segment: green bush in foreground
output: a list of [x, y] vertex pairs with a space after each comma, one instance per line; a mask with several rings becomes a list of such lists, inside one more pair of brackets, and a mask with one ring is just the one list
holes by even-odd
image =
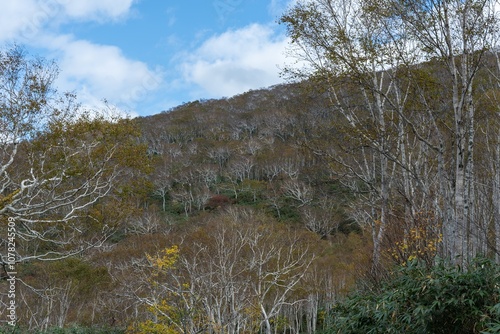
[[444, 333], [448, 334], [459, 333], [500, 333], [500, 267], [487, 259], [476, 259], [466, 271], [441, 264], [428, 269], [422, 264], [413, 262], [399, 269], [383, 286], [381, 291], [356, 294], [334, 308], [331, 315], [333, 324], [328, 333], [365, 333], [369, 334], [378, 333]]

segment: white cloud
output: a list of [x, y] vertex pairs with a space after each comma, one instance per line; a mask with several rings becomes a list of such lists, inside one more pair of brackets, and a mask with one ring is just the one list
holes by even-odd
[[4, 1], [0, 14], [0, 42], [14, 40], [20, 37], [24, 39], [34, 34], [45, 24], [51, 14], [46, 12], [49, 10], [40, 6], [40, 3], [34, 0], [19, 0], [17, 1]]
[[197, 84], [207, 93], [211, 96], [229, 96], [252, 89], [266, 87], [281, 82], [278, 65], [282, 65], [286, 62], [284, 52], [288, 42], [287, 38], [283, 36], [276, 36], [271, 27], [257, 24], [253, 24], [242, 29], [226, 32], [208, 39], [191, 55], [181, 63], [184, 77], [187, 82]]
[[62, 90], [75, 90], [81, 99], [88, 103], [105, 98], [113, 103], [123, 107], [132, 108], [149, 92], [157, 89], [161, 83], [162, 78], [159, 70], [151, 70], [145, 63], [129, 59], [124, 56], [120, 49], [114, 46], [96, 44], [83, 40], [76, 40], [66, 35], [46, 39], [45, 45], [50, 48], [58, 60], [61, 71], [57, 84]]
[[77, 19], [87, 21], [114, 21], [123, 17], [129, 13], [135, 0], [87, 0], [83, 1], [67, 0], [17, 0], [15, 1], [3, 1], [0, 13], [0, 42], [13, 41], [25, 43], [36, 42], [39, 36], [44, 34], [50, 26], [56, 26], [61, 23]]
[[61, 72], [56, 85], [61, 91], [76, 91], [80, 102], [89, 107], [102, 107], [102, 99], [106, 99], [118, 107], [132, 112], [139, 103], [146, 98], [147, 94], [158, 88], [162, 81], [161, 71], [150, 69], [145, 63], [127, 58], [120, 49], [114, 46], [95, 44], [89, 41], [76, 39], [70, 35], [63, 35], [58, 33], [58, 26], [62, 23], [76, 20], [83, 21], [114, 21], [128, 15], [135, 0], [87, 0], [83, 1], [65, 0], [18, 0], [14, 1], [4, 1], [0, 15], [0, 43], [13, 41], [23, 43], [28, 46], [32, 46], [49, 51], [48, 58], [54, 58], [58, 62]]

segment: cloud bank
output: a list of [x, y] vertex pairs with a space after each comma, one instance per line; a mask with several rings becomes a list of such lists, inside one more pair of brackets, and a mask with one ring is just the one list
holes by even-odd
[[231, 96], [252, 89], [266, 87], [280, 82], [278, 64], [285, 63], [285, 49], [288, 43], [288, 39], [281, 35], [276, 36], [275, 31], [269, 26], [257, 24], [253, 24], [241, 29], [228, 31], [222, 34], [212, 37], [207, 40], [181, 63], [183, 77], [187, 82], [196, 84], [205, 92], [211, 96]]
[[92, 106], [99, 106], [104, 98], [126, 111], [132, 111], [137, 103], [149, 92], [158, 88], [162, 80], [161, 74], [159, 70], [149, 68], [146, 63], [128, 58], [115, 46], [95, 44], [90, 41], [78, 39], [71, 35], [65, 35], [58, 32], [58, 26], [64, 23], [75, 21], [96, 21], [100, 23], [124, 19], [130, 12], [134, 0], [88, 0], [84, 1], [62, 0], [17, 0], [4, 3], [0, 12], [0, 43], [18, 42], [46, 50], [57, 60], [61, 71], [57, 84], [61, 90], [76, 91], [82, 103]]
[[[99, 106], [104, 98], [121, 109], [134, 113], [139, 107], [143, 108], [146, 100], [154, 101], [158, 111], [169, 107], [175, 99], [190, 99], [227, 97], [250, 90], [270, 86], [281, 82], [279, 66], [286, 62], [285, 51], [288, 44], [288, 38], [278, 32], [275, 24], [252, 24], [239, 29], [233, 29], [207, 38], [193, 48], [192, 44], [171, 59], [169, 64], [171, 68], [154, 67], [143, 61], [128, 58], [118, 46], [100, 44], [62, 32], [64, 28], [75, 22], [85, 22], [101, 24], [127, 20], [134, 12], [134, 4], [137, 0], [18, 0], [5, 2], [0, 13], [0, 43], [17, 42], [44, 51], [49, 58], [54, 58], [62, 69], [56, 86], [63, 91], [75, 91], [82, 103], [91, 106]], [[269, 0], [268, 12], [277, 15], [295, 0]], [[174, 27], [176, 18], [171, 12], [167, 12], [167, 27]]]

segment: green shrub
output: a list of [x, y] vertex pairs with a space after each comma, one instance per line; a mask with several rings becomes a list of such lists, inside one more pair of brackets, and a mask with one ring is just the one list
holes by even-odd
[[331, 315], [333, 324], [328, 333], [411, 333], [444, 333], [448, 334], [485, 333], [500, 333], [500, 271], [498, 266], [486, 259], [478, 259], [469, 266], [467, 272], [458, 268], [440, 264], [428, 269], [423, 264], [412, 262], [401, 268], [383, 285], [381, 291], [360, 293], [354, 295], [334, 308]]

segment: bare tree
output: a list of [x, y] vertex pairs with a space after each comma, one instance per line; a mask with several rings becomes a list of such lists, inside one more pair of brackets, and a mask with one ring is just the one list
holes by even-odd
[[[167, 268], [153, 278], [154, 284], [149, 280], [144, 288], [148, 291], [142, 301], [151, 306], [157, 306], [158, 312], [163, 310], [162, 316], [179, 331], [183, 333], [195, 333], [200, 330], [218, 333], [238, 333], [262, 329], [266, 333], [272, 333], [272, 322], [280, 313], [284, 306], [299, 303], [292, 296], [315, 258], [302, 234], [260, 220], [265, 218], [248, 211], [238, 211], [234, 210], [213, 220], [205, 227], [184, 238], [179, 248], [179, 256], [175, 264]], [[168, 304], [168, 308], [161, 307]]]
[[[89, 209], [100, 200], [110, 195], [127, 171], [141, 164], [130, 159], [130, 155], [142, 153], [134, 138], [134, 133], [138, 135], [131, 121], [106, 118], [98, 113], [90, 114], [75, 103], [75, 97], [70, 94], [58, 95], [51, 86], [58, 72], [54, 64], [43, 60], [30, 58], [18, 46], [5, 51], [0, 52], [0, 216], [15, 223], [17, 250], [16, 261], [53, 260], [71, 255], [101, 244], [113, 233], [113, 227], [84, 223], [94, 219], [87, 214]], [[81, 237], [91, 229], [97, 230], [93, 237], [85, 240]], [[0, 262], [4, 267], [7, 263], [6, 253], [1, 253]], [[8, 234], [2, 232], [2, 238]], [[41, 243], [45, 246], [37, 249]]]
[[313, 201], [313, 192], [312, 187], [302, 181], [295, 179], [291, 179], [285, 181], [282, 186], [284, 196], [292, 199], [298, 202], [300, 208], [305, 205]]
[[494, 0], [440, 1], [357, 1], [317, 0], [301, 2], [281, 19], [287, 25], [298, 55], [309, 64], [308, 68], [289, 72], [301, 78], [308, 77], [323, 82], [330, 97], [331, 110], [340, 116], [341, 125], [351, 142], [342, 144], [329, 155], [341, 166], [342, 175], [365, 184], [365, 203], [369, 205], [367, 219], [372, 225], [374, 248], [374, 265], [379, 261], [380, 246], [386, 230], [390, 215], [395, 214], [389, 206], [390, 200], [404, 202], [405, 219], [410, 219], [422, 208], [436, 210], [436, 226], [440, 225], [443, 233], [442, 255], [459, 264], [464, 264], [481, 250], [478, 236], [484, 234], [476, 218], [478, 211], [475, 186], [476, 106], [478, 99], [474, 89], [479, 73], [493, 36], [498, 29]]

